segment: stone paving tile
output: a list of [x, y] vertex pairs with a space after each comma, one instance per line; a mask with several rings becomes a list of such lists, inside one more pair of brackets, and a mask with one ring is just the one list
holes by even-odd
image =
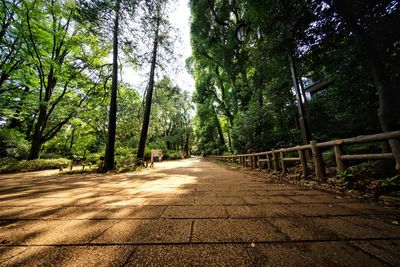
[[145, 219], [154, 218], [159, 218], [164, 211], [166, 210], [167, 206], [127, 206], [125, 207], [112, 207], [105, 209], [94, 216], [95, 219], [137, 219], [141, 218]]
[[267, 241], [273, 241], [284, 240], [285, 238], [279, 231], [266, 221], [261, 219], [214, 219], [210, 220], [195, 220], [192, 239], [193, 242], [244, 242]]
[[261, 182], [256, 182], [252, 185], [249, 185], [248, 188], [249, 188], [256, 191], [260, 191], [264, 190], [271, 191], [282, 191], [295, 190], [299, 190], [299, 187], [298, 187], [294, 185], [284, 184], [266, 183], [263, 181], [259, 181]]
[[350, 239], [376, 238], [388, 237], [383, 231], [377, 230], [373, 228], [366, 225], [361, 226], [347, 221], [349, 219], [354, 219], [358, 217], [343, 217], [344, 219], [340, 217], [330, 217], [328, 218], [311, 218], [315, 223], [321, 227], [323, 227], [328, 230], [336, 233], [339, 238]]
[[[351, 243], [370, 254], [385, 261], [393, 266], [400, 266], [400, 258], [399, 254], [400, 242], [399, 240], [373, 240], [371, 241], [352, 241]], [[394, 250], [395, 247], [398, 250]]]
[[60, 244], [81, 244], [88, 243], [114, 224], [116, 222], [110, 221], [73, 220], [57, 220], [55, 221], [41, 220], [18, 221], [8, 225], [0, 227], [0, 243], [7, 245], [37, 245]]
[[221, 205], [221, 203], [218, 197], [195, 197], [194, 201], [194, 205]]
[[258, 195], [254, 192], [256, 191], [245, 191], [241, 190], [243, 191], [216, 191], [217, 196], [220, 197], [247, 197], [256, 196]]
[[56, 207], [1, 207], [0, 210], [0, 220], [3, 219], [34, 219], [45, 218], [51, 215], [59, 209]]
[[389, 266], [383, 262], [356, 248], [347, 242], [328, 242], [324, 243], [318, 242], [308, 242], [306, 243], [267, 244], [257, 244], [253, 247], [249, 246], [247, 250], [252, 259], [253, 266], [305, 266]]
[[267, 204], [280, 203], [284, 204], [289, 203], [295, 203], [295, 201], [287, 197], [281, 196], [268, 196], [270, 197], [265, 196], [261, 197], [262, 196], [257, 196], [255, 197], [242, 197], [246, 202], [248, 204], [252, 205], [263, 204]]
[[101, 212], [107, 208], [103, 207], [92, 207], [88, 206], [90, 207], [64, 207], [56, 209], [56, 210], [47, 216], [43, 217], [45, 219], [81, 219], [79, 220], [86, 219], [93, 219]]
[[269, 218], [268, 220], [279, 229], [285, 235], [292, 240], [337, 240], [338, 238], [336, 233], [317, 224], [312, 220], [308, 218], [296, 217], [286, 217], [284, 218]]
[[147, 198], [145, 202], [141, 205], [184, 205], [182, 206], [189, 205], [193, 205], [194, 203], [194, 197], [191, 197], [187, 198]]
[[251, 266], [252, 262], [243, 245], [222, 244], [214, 245], [176, 245], [166, 246], [162, 245], [158, 246], [140, 246], [134, 253], [125, 266], [202, 266]]
[[256, 194], [262, 196], [287, 196], [306, 195], [325, 195], [327, 194], [320, 191], [314, 190], [255, 190]]
[[55, 206], [59, 207], [66, 206], [75, 206], [79, 207], [80, 206], [84, 207], [89, 205], [96, 206], [107, 204], [114, 201], [122, 201], [127, 198], [115, 197], [111, 198], [111, 197], [86, 198], [45, 198], [39, 197], [41, 198], [22, 199], [22, 200], [17, 199], [8, 201], [0, 202], [0, 206], [22, 206], [27, 207], [25, 206], [40, 207], [50, 207]]
[[323, 216], [344, 215], [353, 215], [360, 214], [359, 212], [343, 207], [334, 204], [324, 203], [322, 204], [287, 204], [285, 207], [291, 211], [291, 212], [299, 215], [308, 216]]
[[0, 246], [0, 266], [5, 266], [5, 262], [11, 259], [19, 254], [23, 252], [28, 248], [26, 247], [22, 247], [16, 246], [18, 247], [12, 246]]
[[230, 218], [264, 218], [268, 217], [287, 216], [297, 216], [294, 213], [287, 209], [286, 209], [284, 205], [274, 204], [266, 205], [244, 206], [227, 206], [225, 207], [228, 213]]
[[[333, 240], [352, 239], [375, 238], [383, 238], [388, 237], [386, 233], [367, 226], [362, 226], [351, 223], [340, 218], [329, 217], [325, 218], [301, 217], [289, 217], [285, 218], [270, 218], [271, 223], [278, 227], [280, 230], [292, 240]], [[349, 219], [354, 217], [345, 217]]]
[[27, 248], [21, 253], [0, 264], [4, 266], [80, 266], [84, 267], [89, 266], [122, 266], [137, 247], [131, 246], [73, 246], [69, 247], [39, 246]]
[[169, 206], [165, 211], [162, 216], [164, 218], [227, 218], [228, 216], [223, 206]]
[[[397, 237], [395, 238], [400, 238], [400, 225], [399, 225], [396, 217], [393, 218], [389, 217], [384, 217], [364, 216], [359, 216], [355, 217], [341, 217], [342, 220], [350, 223], [357, 226], [353, 227], [355, 231], [357, 227], [365, 228], [374, 229], [374, 231], [378, 232], [388, 237], [392, 238]], [[395, 224], [391, 223], [395, 220]]]
[[228, 205], [226, 206], [233, 205], [244, 205], [248, 203], [242, 198], [240, 197], [218, 197], [219, 202], [223, 205]]
[[109, 206], [128, 206], [143, 205], [146, 203], [147, 199], [145, 198], [138, 197], [136, 198], [132, 198], [116, 201], [107, 203], [106, 205]]
[[194, 197], [217, 197], [217, 195], [215, 191], [195, 191], [194, 193]]
[[391, 215], [389, 214], [396, 215], [400, 215], [400, 209], [379, 205], [375, 205], [371, 203], [364, 203], [358, 202], [360, 203], [342, 203], [336, 204], [339, 206], [351, 209], [356, 211], [362, 214], [371, 215]]
[[180, 243], [189, 242], [192, 222], [192, 220], [179, 220], [157, 219], [152, 220], [148, 219], [144, 220], [124, 220], [115, 224], [90, 243], [97, 244], [123, 244], [127, 243], [131, 244], [144, 243]]
[[344, 198], [339, 196], [335, 196], [330, 194], [325, 194], [321, 195], [303, 196], [289, 196], [287, 197], [297, 202], [304, 203], [333, 203], [352, 202], [358, 202], [357, 200], [347, 199], [349, 198]]
[[243, 198], [239, 197], [197, 197], [196, 196], [194, 205], [242, 205], [246, 204], [246, 202]]

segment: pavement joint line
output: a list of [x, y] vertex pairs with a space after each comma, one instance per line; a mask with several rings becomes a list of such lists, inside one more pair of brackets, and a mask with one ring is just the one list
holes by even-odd
[[129, 261], [131, 257], [135, 254], [138, 248], [136, 246], [129, 255], [121, 266], [121, 267], [126, 266], [126, 265]]
[[95, 240], [111, 228], [117, 223], [115, 223], [111, 225], [104, 230], [96, 236], [86, 243], [89, 244]]
[[[125, 220], [134, 221], [139, 220], [143, 221], [156, 220], [187, 220], [191, 219], [200, 220], [213, 220], [217, 219], [246, 220], [258, 219], [281, 218], [319, 218], [342, 217], [368, 217], [377, 218], [374, 216], [379, 216], [380, 218], [385, 217], [389, 218], [398, 214], [338, 214], [330, 215], [332, 214], [322, 215], [306, 215], [302, 214], [284, 215], [261, 216], [247, 217], [231, 217], [228, 212], [228, 217], [170, 217], [166, 218], [160, 217], [151, 217], [135, 218], [131, 217], [109, 218], [46, 218], [0, 218], [0, 221], [58, 221], [116, 221]], [[355, 224], [359, 226], [363, 226], [365, 225], [359, 224]], [[373, 228], [379, 230], [379, 228]]]
[[[165, 206], [165, 207], [161, 213], [158, 217], [158, 218], [162, 218], [162, 217], [166, 211], [168, 207], [169, 206]], [[122, 218], [121, 217], [121, 219], [122, 219]]]
[[226, 208], [227, 207], [223, 205], [225, 212], [227, 215], [226, 219], [231, 219], [230, 215], [227, 210]]
[[362, 251], [371, 257], [376, 258], [377, 260], [382, 262], [390, 266], [395, 266], [393, 265], [382, 258], [378, 255], [376, 255], [355, 244], [354, 243], [354, 242], [349, 241], [348, 244], [354, 248]]
[[190, 234], [189, 239], [189, 243], [192, 243], [192, 240], [194, 232], [194, 228], [195, 220], [192, 220], [191, 225]]
[[[34, 207], [43, 208], [48, 207], [52, 208], [73, 207], [79, 207], [83, 208], [90, 207], [96, 208], [94, 207], [100, 207], [104, 206], [111, 207], [125, 207], [148, 206], [166, 206], [164, 205], [173, 206], [194, 206], [194, 204], [154, 204], [148, 205], [144, 204], [136, 205], [115, 205], [111, 204], [93, 205], [88, 206], [87, 204], [77, 205], [21, 205], [1, 205], [0, 203], [0, 207]], [[236, 204], [228, 205], [224, 204], [227, 206], [234, 206], [257, 205], [291, 205], [318, 204], [340, 204], [355, 203], [359, 204], [364, 202], [354, 201], [346, 201], [324, 202], [297, 202], [297, 201], [292, 203], [282, 202], [274, 202], [266, 203], [252, 204], [248, 203], [244, 204]], [[203, 206], [215, 206], [213, 205], [200, 205]], [[294, 202], [295, 200], [290, 199]], [[230, 197], [234, 197], [236, 196], [232, 196]], [[283, 196], [286, 197], [288, 196]]]
[[[383, 229], [378, 228], [373, 225], [363, 225], [365, 224], [349, 221], [342, 217], [346, 217], [344, 216], [338, 216], [337, 218], [340, 220], [345, 221], [345, 222], [353, 224], [358, 226], [363, 227], [365, 228], [366, 226], [377, 231], [381, 231]], [[377, 219], [377, 217], [369, 215], [363, 215], [358, 217], [364, 218], [366, 217], [369, 218], [367, 217], [372, 217], [372, 219]], [[389, 230], [387, 231], [391, 232], [393, 231]], [[382, 221], [379, 222], [382, 223]]]
[[275, 232], [279, 232], [283, 237], [284, 235], [285, 240], [283, 241], [289, 241], [292, 239], [287, 235], [277, 226], [268, 220], [264, 219], [264, 221], [271, 226], [277, 231]]
[[150, 242], [139, 242], [111, 243], [87, 243], [65, 244], [9, 244], [11, 245], [4, 244], [0, 244], [0, 248], [11, 247], [70, 247], [101, 246], [154, 246], [195, 245], [210, 245], [249, 244], [253, 243], [258, 244], [280, 244], [313, 243], [320, 243], [329, 242], [334, 243], [358, 241], [364, 242], [379, 241], [400, 241], [400, 238], [396, 237], [383, 237], [379, 238], [347, 238], [339, 239], [324, 239], [316, 240], [318, 239], [309, 240], [311, 239], [288, 240], [260, 241], [240, 241], [204, 242], [197, 241], [191, 242], [163, 242], [165, 243], [157, 242], [154, 243]]
[[11, 259], [18, 256], [19, 255], [23, 253], [28, 249], [26, 248], [16, 254], [14, 255], [9, 258], [2, 260], [0, 260], [0, 264], [10, 260]]

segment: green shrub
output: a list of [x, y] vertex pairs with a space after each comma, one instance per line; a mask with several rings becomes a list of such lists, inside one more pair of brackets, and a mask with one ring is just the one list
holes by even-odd
[[87, 164], [89, 163], [95, 165], [99, 164], [101, 156], [102, 157], [104, 157], [104, 152], [101, 152], [97, 153], [90, 153], [85, 156], [85, 159]]
[[[163, 158], [172, 160], [179, 159], [183, 159], [183, 157], [182, 152], [178, 151], [167, 151], [167, 153], [166, 155], [165, 153]], [[164, 156], [167, 155], [167, 157]]]
[[35, 171], [53, 169], [57, 169], [61, 167], [65, 167], [70, 164], [70, 160], [62, 158], [56, 159], [39, 159], [27, 161], [28, 160], [17, 161], [14, 159], [6, 158], [1, 159], [0, 173], [6, 173], [22, 171]]
[[123, 147], [121, 148], [117, 148], [115, 151], [115, 155], [118, 156], [135, 155], [136, 155], [136, 150], [133, 149], [128, 147]]
[[120, 156], [116, 156], [115, 158], [116, 166], [116, 170], [119, 172], [125, 172], [132, 171], [136, 170], [136, 156], [132, 154], [128, 154], [130, 155]]
[[28, 141], [26, 140], [25, 139], [23, 134], [18, 131], [14, 129], [0, 129], [0, 156], [3, 157], [26, 158], [28, 154], [30, 145]]

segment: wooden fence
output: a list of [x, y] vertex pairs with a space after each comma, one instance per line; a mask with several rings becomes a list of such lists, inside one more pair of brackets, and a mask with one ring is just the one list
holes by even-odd
[[[400, 166], [400, 151], [395, 150], [390, 153], [362, 154], [344, 154], [344, 146], [349, 145], [360, 144], [378, 141], [393, 141], [397, 142], [400, 137], [400, 131], [389, 132], [371, 135], [366, 135], [350, 138], [318, 143], [314, 139], [310, 144], [256, 153], [222, 156], [213, 156], [216, 160], [234, 163], [253, 168], [252, 169], [266, 167], [277, 172], [281, 171], [283, 175], [287, 173], [287, 162], [297, 162], [301, 165], [303, 177], [306, 177], [309, 173], [307, 163], [309, 158], [313, 162], [316, 177], [322, 180], [325, 176], [326, 172], [325, 164], [322, 155], [321, 150], [332, 149], [334, 153], [338, 172], [343, 172], [348, 166], [349, 160], [394, 160], [397, 167]], [[289, 157], [287, 153], [298, 154], [294, 157]]]

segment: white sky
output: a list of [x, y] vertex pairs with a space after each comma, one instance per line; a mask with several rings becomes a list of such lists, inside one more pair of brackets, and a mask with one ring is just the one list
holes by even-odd
[[[175, 50], [177, 54], [177, 66], [173, 66], [179, 70], [176, 73], [172, 72], [167, 73], [175, 84], [176, 84], [182, 89], [188, 91], [192, 94], [194, 90], [194, 81], [191, 75], [187, 71], [185, 67], [185, 61], [192, 53], [190, 42], [190, 9], [188, 5], [188, 0], [175, 0], [174, 7], [175, 5], [174, 11], [169, 16], [172, 26], [178, 29], [180, 39], [178, 43], [175, 43]], [[125, 66], [122, 73], [122, 80], [130, 84], [139, 90], [143, 92], [147, 84], [149, 69], [135, 70]], [[147, 69], [147, 66], [143, 67]]]

